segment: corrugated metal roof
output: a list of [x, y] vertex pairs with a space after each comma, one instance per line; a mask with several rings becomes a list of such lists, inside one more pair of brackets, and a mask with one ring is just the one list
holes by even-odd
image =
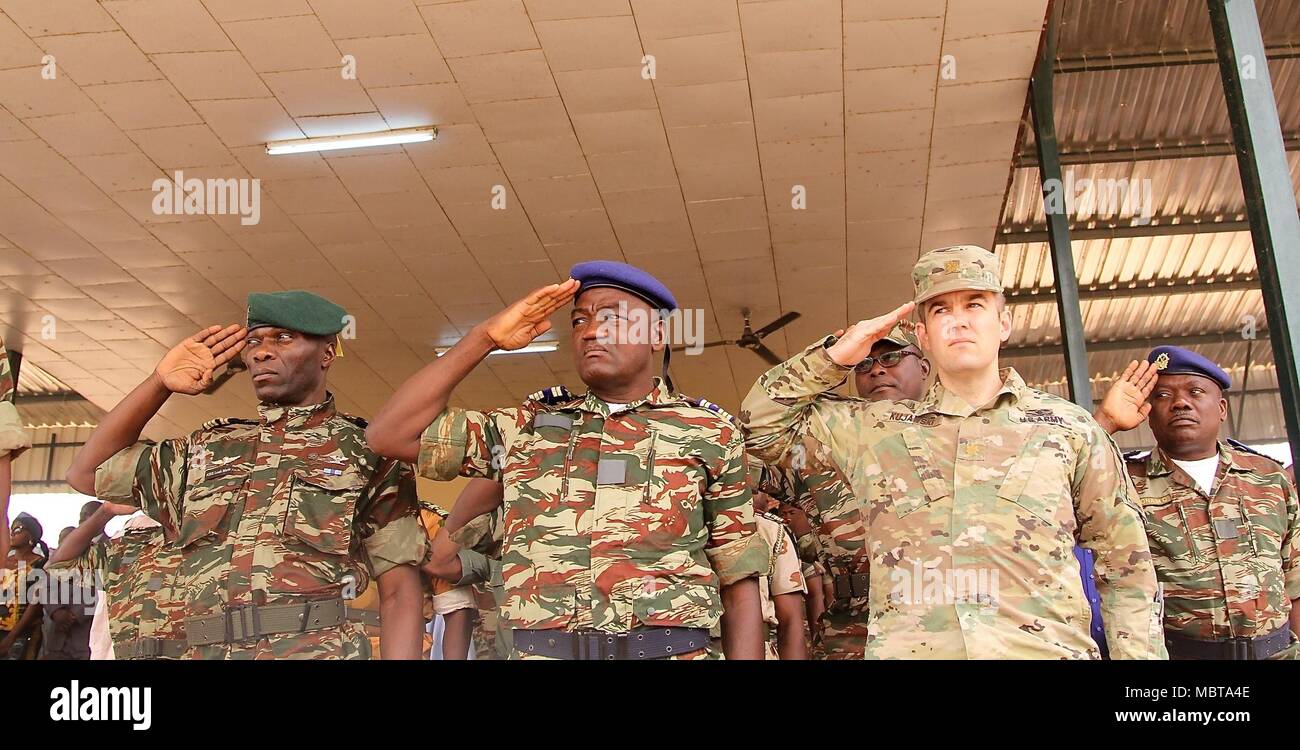
[[29, 429], [52, 427], [95, 426], [105, 413], [102, 409], [84, 398], [67, 385], [29, 360], [24, 360], [20, 368], [16, 404], [21, 418]]
[[[1262, 296], [1257, 287], [1194, 293], [1151, 293], [1145, 296], [1087, 297], [1087, 291], [1148, 286], [1154, 281], [1189, 280], [1229, 282], [1255, 279], [1256, 265], [1249, 231], [1076, 240], [1072, 244], [1077, 276], [1086, 296], [1081, 303], [1086, 339], [1094, 344], [1088, 357], [1094, 399], [1099, 399], [1126, 365], [1160, 343], [1180, 342], [1187, 336], [1212, 335], [1190, 346], [1223, 366], [1233, 378], [1230, 425], [1240, 439], [1259, 442], [1286, 438], [1269, 339], [1247, 339], [1250, 329], [1266, 329]], [[1054, 82], [1056, 131], [1062, 151], [1096, 151], [1141, 145], [1163, 147], [1226, 142], [1232, 139], [1216, 63], [1057, 73]], [[1165, 225], [1171, 217], [1198, 217], [1213, 221], [1242, 221], [1245, 209], [1234, 156], [1199, 156], [1067, 165], [1062, 174], [1075, 185], [1070, 223], [1089, 227], [1132, 226], [1140, 215]], [[1057, 60], [1213, 49], [1213, 41], [1203, 0], [1065, 0]], [[1013, 332], [1006, 358], [1031, 383], [1065, 396], [1065, 377], [1056, 302], [1049, 296], [1013, 299]], [[1046, 242], [1022, 242], [1000, 234], [998, 251], [1004, 262], [1003, 281], [1009, 290], [1051, 290], [1054, 281]], [[1037, 167], [1014, 169], [1003, 212], [1002, 229], [1044, 226], [1045, 217]], [[1272, 59], [1269, 65], [1284, 135], [1300, 132], [1300, 59]], [[1269, 0], [1257, 3], [1266, 45], [1295, 46], [1300, 40], [1300, 2]], [[1155, 441], [1145, 427], [1119, 437], [1124, 447], [1148, 447]], [[1108, 186], [1135, 184], [1152, 195], [1145, 207], [1140, 192], [1126, 204]], [[1300, 152], [1289, 157], [1294, 187], [1300, 192]], [[1032, 128], [1022, 130], [1019, 153], [1033, 153]], [[1096, 342], [1132, 341], [1124, 347], [1098, 346]], [[1081, 189], [1085, 178], [1094, 184], [1090, 195]], [[1243, 379], [1249, 391], [1242, 402]], [[1250, 378], [1243, 377], [1249, 359]]]

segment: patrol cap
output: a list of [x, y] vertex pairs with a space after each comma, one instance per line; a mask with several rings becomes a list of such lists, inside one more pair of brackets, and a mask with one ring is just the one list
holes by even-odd
[[1213, 362], [1202, 355], [1190, 350], [1175, 346], [1160, 346], [1151, 350], [1146, 360], [1154, 365], [1159, 374], [1165, 375], [1176, 374], [1186, 374], [1197, 375], [1208, 378], [1216, 382], [1222, 390], [1228, 390], [1231, 385], [1231, 380], [1227, 373]]
[[1003, 293], [1000, 262], [996, 255], [981, 247], [972, 245], [957, 245], [931, 250], [920, 257], [913, 268], [912, 275], [915, 291], [914, 302], [918, 304], [934, 297], [954, 291], [977, 290]]
[[919, 348], [919, 343], [915, 331], [915, 323], [905, 320], [897, 322], [887, 335], [880, 340], [898, 345], [900, 347], [914, 346]]
[[301, 290], [265, 293], [249, 293], [248, 298], [248, 316], [247, 327], [250, 331], [259, 327], [272, 326], [318, 336], [334, 336], [345, 328], [346, 311], [336, 304], [313, 293]]
[[578, 295], [591, 288], [606, 287], [619, 289], [635, 295], [657, 309], [676, 310], [678, 306], [676, 299], [668, 288], [654, 276], [636, 267], [616, 261], [589, 261], [574, 265], [569, 273], [570, 277], [580, 282]]

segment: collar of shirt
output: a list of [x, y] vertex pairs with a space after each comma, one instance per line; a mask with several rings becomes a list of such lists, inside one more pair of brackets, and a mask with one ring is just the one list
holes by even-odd
[[943, 387], [937, 377], [919, 404], [917, 415], [932, 412], [964, 418], [996, 405], [1003, 395], [1010, 395], [1013, 400], [1020, 401], [1027, 386], [1013, 367], [1000, 368], [999, 375], [1003, 384], [997, 393], [985, 404], [976, 407], [969, 404], [962, 398]]
[[[669, 390], [660, 377], [654, 377], [651, 391], [642, 399], [628, 403], [625, 408], [620, 409], [618, 413], [630, 413], [645, 404], [653, 406], [661, 406], [675, 404], [686, 404], [685, 400], [678, 394]], [[582, 400], [576, 404], [577, 408], [608, 418], [610, 414], [609, 404], [588, 390]]]
[[[1176, 474], [1181, 483], [1189, 487], [1195, 487], [1194, 481], [1165, 455], [1162, 449], [1157, 446], [1147, 457], [1147, 476], [1152, 477]], [[1227, 472], [1244, 472], [1250, 470], [1238, 461], [1233, 450], [1222, 441], [1217, 441], [1217, 449], [1219, 460], [1219, 470], [1216, 474], [1215, 489], [1219, 483], [1218, 477], [1223, 476], [1225, 463]]]
[[285, 406], [266, 404], [258, 404], [259, 422], [264, 426], [274, 424], [283, 419], [287, 420], [284, 429], [298, 429], [323, 423], [333, 417], [337, 411], [332, 393], [327, 392], [325, 400], [317, 404], [305, 406]]

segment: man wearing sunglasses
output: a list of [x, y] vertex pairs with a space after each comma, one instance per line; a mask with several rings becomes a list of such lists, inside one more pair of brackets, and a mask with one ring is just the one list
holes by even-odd
[[907, 321], [900, 321], [887, 336], [874, 344], [869, 355], [854, 367], [854, 379], [858, 394], [868, 401], [887, 401], [920, 400], [924, 394], [931, 365], [921, 352], [917, 343], [914, 325]]

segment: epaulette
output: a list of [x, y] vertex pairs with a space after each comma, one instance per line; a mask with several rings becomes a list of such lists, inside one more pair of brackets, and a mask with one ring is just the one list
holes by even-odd
[[1277, 465], [1280, 470], [1285, 470], [1285, 467], [1276, 459], [1232, 438], [1227, 438], [1226, 441], [1231, 447], [1254, 456], [1265, 459], [1271, 463]]
[[758, 511], [756, 515], [761, 515], [769, 520], [784, 526], [786, 522], [780, 516], [769, 511], [763, 510], [765, 511]]
[[575, 399], [573, 394], [563, 385], [558, 385], [552, 387], [543, 389], [532, 394], [528, 398], [529, 401], [533, 401], [553, 406], [569, 402]]
[[368, 421], [361, 417], [342, 412], [336, 412], [337, 416], [364, 429], [368, 426]]
[[1123, 459], [1128, 462], [1144, 461], [1150, 455], [1151, 451], [1137, 450], [1133, 450], [1122, 454]]
[[733, 426], [738, 426], [735, 417], [718, 405], [712, 402], [702, 398], [695, 398], [683, 395], [681, 398], [691, 405], [705, 409], [716, 414], [724, 419]]
[[221, 427], [236, 425], [247, 425], [254, 426], [259, 423], [255, 420], [232, 417], [214, 419], [204, 423], [201, 427], [201, 431], [207, 431], [214, 430]]

